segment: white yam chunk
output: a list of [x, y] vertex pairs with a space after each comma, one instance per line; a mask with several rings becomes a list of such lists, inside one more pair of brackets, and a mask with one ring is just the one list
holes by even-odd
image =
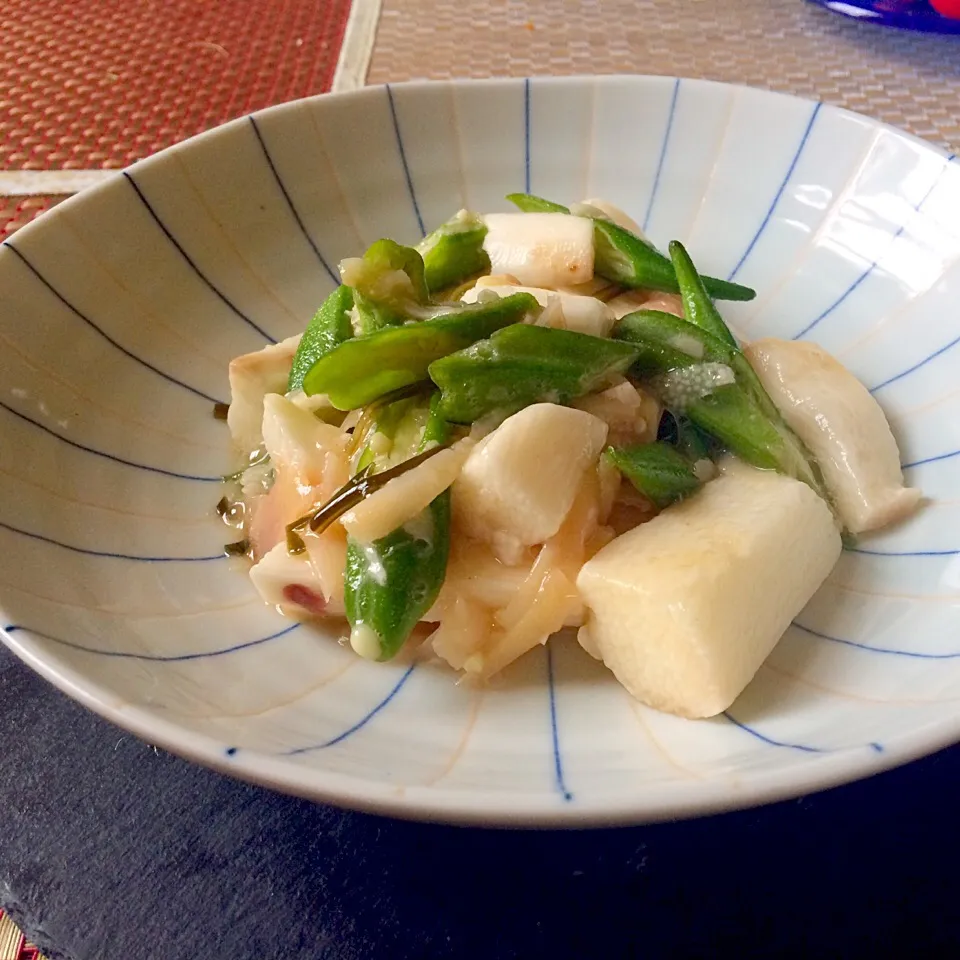
[[551, 305], [551, 301], [558, 301], [560, 311], [560, 322], [555, 325], [561, 328], [599, 337], [608, 337], [615, 321], [614, 313], [607, 304], [594, 297], [554, 291], [541, 288], [515, 285], [492, 285], [488, 283], [478, 283], [475, 287], [465, 292], [461, 300], [468, 303], [475, 303], [484, 291], [491, 291], [501, 297], [505, 297], [518, 293], [528, 293], [536, 298], [539, 304], [545, 308]]
[[488, 231], [483, 245], [491, 261], [491, 272], [495, 274], [511, 274], [522, 284], [538, 287], [557, 287], [588, 282], [593, 277], [594, 265], [593, 227], [590, 220], [561, 213], [505, 213], [488, 215], [484, 218]]
[[905, 517], [915, 509], [922, 495], [920, 490], [904, 486], [898, 447], [879, 404], [853, 374], [818, 345], [803, 341], [785, 341], [771, 338], [754, 342], [745, 351], [749, 360], [790, 427], [799, 435], [818, 462], [845, 526], [853, 533], [873, 530]]
[[271, 393], [286, 393], [292, 362], [300, 340], [300, 334], [275, 344], [269, 345], [258, 351], [236, 357], [229, 364], [228, 374], [231, 391], [231, 399], [227, 421], [235, 446], [244, 455], [260, 446], [264, 396]]
[[607, 426], [603, 421], [585, 412], [549, 403], [531, 405], [513, 415], [479, 443], [469, 456], [453, 489], [454, 519], [466, 534], [488, 542], [495, 542], [496, 533], [507, 534], [522, 545], [540, 544], [556, 533], [573, 503], [586, 469], [595, 464], [606, 440]]
[[587, 650], [593, 648], [631, 694], [652, 707], [689, 718], [712, 717], [732, 705], [789, 625], [826, 578], [840, 555], [841, 539], [828, 506], [805, 484], [779, 474], [735, 464], [693, 497], [667, 509], [646, 524], [616, 538], [583, 566], [576, 583], [589, 610]]

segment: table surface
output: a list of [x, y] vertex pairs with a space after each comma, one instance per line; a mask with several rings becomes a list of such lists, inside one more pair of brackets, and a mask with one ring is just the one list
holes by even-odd
[[[960, 799], [960, 749], [956, 748], [858, 784], [767, 808], [684, 823], [579, 833], [491, 832], [394, 822], [278, 796], [162, 754], [90, 714], [0, 650], [0, 725], [4, 738], [0, 802], [0, 901], [54, 960], [321, 958], [521, 957], [753, 955], [889, 955], [891, 939], [903, 939], [920, 955], [953, 955], [959, 946], [956, 808]], [[366, 79], [371, 83], [427, 77], [637, 72], [702, 77], [756, 85], [821, 99], [875, 116], [948, 148], [960, 148], [960, 47], [956, 38], [907, 34], [852, 22], [801, 0], [545, 0], [383, 1]], [[233, 22], [213, 0], [170, 0], [156, 28], [156, 0], [96, 0], [68, 7], [53, 0], [6, 0], [0, 32], [0, 178], [13, 171], [114, 167], [254, 106], [328, 89], [345, 30], [346, 2], [289, 4], [283, 0], [235, 0]], [[33, 196], [0, 197], [0, 239], [62, 198], [42, 177]], [[153, 52], [123, 53], [146, 34]], [[376, 17], [377, 2], [354, 0], [354, 9]]]

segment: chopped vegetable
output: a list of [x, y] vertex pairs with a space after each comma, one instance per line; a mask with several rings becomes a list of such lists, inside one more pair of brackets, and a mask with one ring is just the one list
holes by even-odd
[[490, 335], [501, 328], [537, 315], [541, 308], [529, 294], [517, 294], [490, 302], [444, 308], [446, 312], [430, 320], [382, 329], [369, 335], [348, 340], [315, 362], [305, 377], [303, 385], [307, 394], [325, 393], [337, 409], [348, 410], [360, 407], [391, 391], [425, 380], [431, 363]]
[[353, 336], [350, 312], [354, 306], [353, 289], [342, 284], [328, 296], [308, 325], [301, 339], [294, 357], [287, 388], [289, 392], [302, 389], [304, 377], [316, 361]]
[[522, 284], [537, 287], [558, 287], [589, 282], [594, 276], [594, 251], [593, 230], [589, 220], [566, 213], [489, 214], [485, 219], [488, 230], [484, 243], [494, 273], [512, 275]]
[[362, 469], [327, 501], [312, 512], [293, 521], [287, 529], [295, 532], [309, 527], [311, 531], [318, 533], [322, 532], [354, 506], [392, 480], [413, 469], [444, 448], [436, 447], [404, 461], [400, 464], [373, 477], [369, 476], [369, 468]]
[[[594, 234], [594, 260], [597, 273], [624, 286], [675, 292], [680, 292], [678, 279], [670, 260], [658, 251], [646, 240], [605, 218], [593, 218]], [[755, 291], [742, 285], [705, 276], [704, 283], [709, 294], [719, 299], [744, 301], [755, 298]], [[524, 212], [570, 213], [567, 207], [527, 194], [512, 194], [506, 197]]]
[[369, 334], [386, 326], [401, 324], [410, 318], [411, 313], [428, 302], [424, 263], [419, 251], [387, 239], [381, 239], [372, 244], [361, 258], [351, 258], [341, 261], [340, 268], [343, 283], [353, 288], [356, 311], [357, 328], [354, 332], [360, 335]]
[[483, 246], [488, 227], [477, 214], [463, 210], [429, 234], [418, 244], [417, 249], [423, 258], [425, 283], [431, 295], [463, 283], [474, 276], [490, 271], [490, 260]]
[[[416, 624], [436, 600], [445, 578], [450, 545], [451, 494], [448, 488], [434, 499], [419, 515], [385, 536], [367, 544], [348, 537], [345, 577], [345, 601], [347, 617], [352, 627], [351, 639], [357, 652], [363, 655], [376, 651], [375, 659], [388, 660], [398, 652]], [[448, 431], [434, 403], [429, 407], [428, 417], [418, 444], [421, 449], [448, 442]]]
[[[232, 489], [216, 508], [246, 539], [225, 549], [252, 559], [251, 580], [264, 600], [293, 616], [348, 616], [352, 649], [365, 658], [388, 661], [404, 646], [418, 622], [436, 624], [432, 649], [455, 668], [483, 681], [565, 627], [579, 628], [580, 645], [610, 666], [627, 689], [649, 704], [687, 716], [713, 716], [738, 695], [791, 617], [828, 573], [841, 547], [838, 514], [852, 531], [877, 527], [912, 510], [920, 494], [904, 487], [895, 443], [878, 405], [852, 376], [815, 346], [766, 341], [742, 351], [712, 298], [751, 299], [752, 289], [700, 275], [683, 245], [672, 241], [668, 258], [654, 248], [628, 214], [599, 199], [564, 206], [527, 194], [509, 197], [523, 212], [484, 216], [463, 209], [412, 248], [384, 239], [340, 265], [343, 284], [325, 300], [303, 335], [232, 361], [228, 423], [246, 467], [237, 473], [242, 499]], [[834, 509], [812, 450], [822, 460], [838, 505]]]
[[636, 375], [642, 378], [665, 373], [671, 370], [704, 362], [713, 362], [733, 365], [733, 350], [727, 345], [703, 330], [684, 320], [667, 313], [648, 310], [639, 310], [622, 318], [615, 327], [614, 336], [628, 342], [638, 350], [638, 356], [634, 368]]
[[676, 415], [682, 415], [725, 447], [754, 466], [777, 470], [808, 483], [823, 496], [824, 490], [817, 471], [803, 445], [786, 425], [739, 349], [726, 343], [700, 327], [666, 313], [642, 310], [626, 316], [617, 325], [615, 335], [636, 348], [639, 354], [632, 371], [648, 380], [667, 408]]
[[528, 405], [509, 418], [472, 450], [454, 486], [454, 511], [459, 527], [469, 536], [497, 545], [509, 540], [521, 547], [542, 543], [556, 533], [570, 509], [587, 469], [593, 465], [604, 446], [608, 432], [606, 424], [591, 414], [550, 403]]
[[608, 386], [628, 369], [638, 354], [631, 344], [603, 339], [570, 331], [523, 325], [515, 325], [501, 330], [490, 338], [435, 362], [429, 368], [430, 377], [442, 389], [441, 410], [448, 420], [455, 423], [471, 423], [490, 414], [503, 418], [531, 404], [539, 402], [568, 403], [575, 398]]
[[484, 278], [462, 295], [463, 302], [477, 302], [493, 295], [506, 296], [521, 292], [533, 295], [544, 310], [539, 321], [541, 325], [550, 326], [601, 337], [609, 337], [615, 321], [613, 311], [602, 301], [592, 296], [533, 287], [489, 283], [490, 278]]
[[870, 393], [849, 371], [817, 345], [807, 342], [763, 339], [747, 347], [747, 357], [783, 413], [784, 418], [815, 456], [847, 530], [854, 533], [875, 529], [909, 515], [917, 506], [922, 492], [904, 485], [898, 448], [882, 409]]
[[367, 483], [372, 483], [390, 474], [389, 481], [367, 489], [367, 494], [342, 514], [341, 521], [350, 536], [367, 544], [383, 537], [398, 527], [414, 519], [430, 503], [455, 482], [474, 443], [469, 438], [465, 438], [448, 447], [437, 446], [400, 465], [403, 469], [393, 476], [395, 468], [370, 477]]
[[773, 469], [807, 483], [819, 493], [823, 487], [812, 467], [800, 442], [783, 423], [771, 421], [749, 395], [739, 385], [724, 385], [709, 394], [687, 405], [685, 414], [694, 424], [721, 442], [725, 447], [748, 463], [764, 469]]
[[286, 391], [292, 361], [298, 347], [300, 336], [296, 335], [275, 344], [270, 344], [257, 351], [235, 357], [229, 364], [228, 372], [231, 394], [227, 422], [236, 452], [245, 461], [249, 453], [260, 446], [264, 397], [272, 393], [282, 393]]
[[669, 444], [662, 441], [623, 448], [608, 447], [604, 454], [633, 485], [638, 491], [646, 497], [659, 509], [663, 509], [673, 503], [697, 491], [702, 485], [690, 461]]
[[713, 716], [727, 709], [744, 688], [783, 633], [830, 572], [840, 554], [841, 543], [830, 509], [806, 485], [778, 474], [731, 463], [719, 478], [704, 485], [702, 492], [661, 512], [656, 518], [615, 539], [584, 564], [576, 583], [590, 613], [587, 624], [591, 644], [628, 691], [652, 707], [692, 718]]
[[734, 348], [738, 348], [737, 341], [720, 315], [707, 290], [704, 281], [700, 276], [683, 245], [678, 241], [674, 241], [669, 244], [669, 250], [683, 302], [684, 314], [686, 320]]

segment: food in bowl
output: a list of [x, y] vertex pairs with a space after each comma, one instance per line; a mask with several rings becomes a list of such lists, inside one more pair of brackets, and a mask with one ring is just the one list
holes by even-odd
[[229, 365], [232, 396], [227, 419], [242, 462], [220, 512], [243, 525], [244, 539], [229, 549], [250, 555], [250, 578], [263, 599], [294, 617], [347, 617], [352, 649], [369, 660], [391, 660], [424, 623], [434, 654], [468, 676], [486, 680], [564, 627], [575, 627], [583, 649], [607, 665], [630, 693], [651, 706], [687, 717], [710, 717], [725, 710], [743, 690], [792, 620], [826, 579], [841, 553], [842, 539], [895, 522], [915, 509], [921, 492], [904, 486], [897, 445], [879, 405], [853, 375], [815, 344], [767, 339], [742, 346], [720, 315], [714, 300], [748, 300], [754, 290], [700, 274], [680, 242], [660, 254], [626, 214], [600, 199], [565, 207], [527, 194], [515, 194], [516, 213], [481, 215], [463, 210], [412, 248], [384, 239], [339, 265], [343, 283], [325, 301], [302, 335], [237, 358]]

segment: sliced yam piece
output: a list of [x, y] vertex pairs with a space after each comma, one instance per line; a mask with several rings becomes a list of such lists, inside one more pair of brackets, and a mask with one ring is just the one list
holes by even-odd
[[307, 512], [316, 501], [310, 487], [305, 489], [298, 487], [291, 473], [277, 475], [270, 489], [264, 494], [248, 499], [247, 504], [246, 529], [254, 560], [260, 560], [276, 546], [285, 544], [286, 525]]
[[629, 382], [625, 381], [610, 388], [575, 400], [572, 406], [598, 417], [608, 425], [608, 444], [621, 445], [652, 442], [656, 438], [662, 411], [660, 403], [650, 394]]
[[651, 521], [615, 539], [583, 566], [576, 583], [589, 612], [587, 648], [593, 646], [631, 695], [657, 709], [692, 718], [711, 717], [730, 707], [793, 620], [828, 575], [842, 551], [840, 536], [829, 508], [806, 484], [775, 473], [731, 463], [722, 475], [689, 499], [666, 509]]
[[308, 553], [295, 556], [289, 555], [285, 543], [278, 543], [250, 569], [251, 581], [264, 601], [281, 609], [284, 614], [300, 618], [310, 616], [343, 616], [345, 612], [343, 600], [343, 571], [346, 561], [346, 540], [341, 532], [326, 531], [322, 537], [304, 537]]
[[576, 588], [559, 569], [553, 568], [544, 577], [535, 596], [520, 619], [509, 628], [495, 633], [490, 645], [480, 653], [470, 657], [463, 665], [468, 674], [487, 679], [538, 645], [544, 644], [552, 634], [562, 629], [570, 617], [571, 613], [579, 608], [580, 600]]
[[263, 400], [263, 420], [262, 427], [263, 443], [276, 471], [290, 472], [299, 486], [326, 486], [331, 493], [346, 481], [347, 453], [350, 437], [338, 428], [319, 419], [312, 413], [280, 394], [267, 394]]
[[599, 490], [599, 499], [598, 522], [602, 524], [606, 524], [620, 491], [621, 483], [621, 476], [619, 471], [606, 457], [602, 457], [598, 460], [597, 471]]
[[605, 218], [623, 228], [632, 232], [643, 240], [647, 239], [642, 229], [638, 223], [621, 209], [603, 199], [594, 198], [583, 201], [582, 205], [595, 211]]
[[467, 438], [439, 452], [412, 469], [391, 480], [342, 516], [341, 523], [348, 533], [361, 543], [370, 543], [385, 536], [415, 517], [456, 480], [474, 444]]
[[641, 309], [658, 311], [671, 314], [683, 318], [683, 310], [682, 301], [679, 295], [665, 292], [638, 290], [628, 290], [609, 300], [607, 303], [618, 321], [628, 314]]
[[462, 670], [469, 659], [477, 654], [489, 639], [492, 620], [490, 610], [474, 600], [466, 597], [458, 597], [444, 616], [440, 625], [430, 638], [434, 652], [456, 670]]
[[495, 627], [490, 644], [466, 663], [466, 670], [487, 679], [565, 626], [581, 626], [584, 610], [574, 583], [587, 554], [587, 545], [597, 534], [601, 495], [598, 471], [587, 469], [572, 506], [556, 534], [544, 544], [527, 576], [506, 605], [495, 613]]
[[593, 638], [589, 626], [585, 624], [578, 629], [577, 636], [578, 643], [585, 652], [594, 659], [602, 662], [602, 655], [599, 648]]
[[255, 559], [261, 558], [277, 544], [285, 540], [285, 527], [310, 510], [313, 506], [326, 500], [347, 481], [349, 473], [347, 450], [349, 437], [337, 428], [319, 420], [312, 414], [279, 394], [268, 394], [263, 401], [263, 441], [270, 458], [275, 477], [272, 487], [265, 494], [248, 498], [248, 534]]
[[493, 293], [502, 297], [524, 292], [534, 296], [543, 308], [557, 307], [557, 322], [550, 322], [551, 326], [600, 337], [608, 337], [615, 321], [613, 312], [608, 305], [595, 297], [550, 290], [542, 288], [513, 285], [496, 285], [480, 282], [464, 293], [461, 300], [468, 303], [474, 303], [485, 294]]
[[608, 426], [596, 417], [582, 411], [547, 403], [532, 405], [511, 416], [478, 444], [467, 459], [453, 489], [454, 518], [460, 530], [477, 539], [493, 542], [497, 533], [508, 535], [522, 545], [541, 544], [556, 533], [572, 505], [586, 470], [595, 464], [606, 440]]
[[535, 559], [534, 551], [528, 549], [523, 552], [516, 565], [503, 563], [487, 543], [470, 539], [454, 524], [451, 535], [451, 550], [445, 582], [435, 607], [445, 608], [449, 596], [463, 596], [491, 609], [498, 609], [507, 605], [516, 594], [528, 576]]
[[491, 274], [511, 274], [522, 284], [538, 287], [555, 287], [585, 283], [593, 278], [594, 268], [593, 226], [590, 220], [561, 213], [504, 213], [487, 215], [484, 219], [488, 230], [483, 246], [491, 261]]
[[746, 356], [786, 421], [815, 457], [846, 528], [853, 533], [873, 530], [908, 516], [919, 503], [922, 491], [904, 486], [898, 447], [879, 404], [853, 374], [818, 345], [804, 341], [785, 341], [771, 338], [755, 341], [745, 349]]
[[227, 421], [235, 447], [245, 456], [260, 445], [264, 396], [273, 393], [285, 393], [293, 359], [300, 340], [300, 334], [277, 343], [269, 345], [258, 351], [236, 357], [229, 364], [228, 374], [231, 393], [231, 401]]

